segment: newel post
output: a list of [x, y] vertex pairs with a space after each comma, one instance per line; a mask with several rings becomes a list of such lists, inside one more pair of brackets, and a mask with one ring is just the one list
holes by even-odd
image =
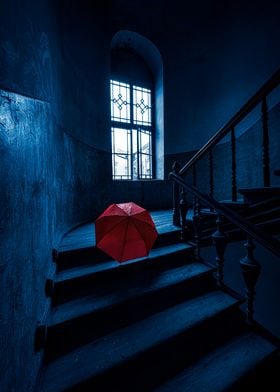
[[216, 221], [217, 225], [217, 229], [212, 235], [212, 237], [213, 243], [216, 249], [216, 258], [217, 272], [216, 277], [218, 286], [222, 286], [223, 284], [224, 272], [224, 262], [225, 260], [224, 255], [228, 241], [227, 237], [223, 230], [222, 225], [223, 219], [222, 221], [222, 217], [219, 213]]
[[[178, 226], [180, 226], [180, 207], [179, 205], [180, 199], [179, 184], [174, 181], [173, 182], [173, 225]], [[179, 175], [180, 167], [180, 165], [178, 161], [175, 161], [172, 166], [172, 170], [174, 174]]]
[[256, 284], [261, 271], [261, 267], [254, 257], [253, 253], [255, 248], [255, 246], [251, 237], [249, 237], [247, 241], [244, 245], [247, 250], [247, 256], [246, 256], [240, 260], [240, 264], [247, 291], [246, 290], [247, 310], [247, 321], [252, 324], [253, 321], [254, 308], [255, 288]]

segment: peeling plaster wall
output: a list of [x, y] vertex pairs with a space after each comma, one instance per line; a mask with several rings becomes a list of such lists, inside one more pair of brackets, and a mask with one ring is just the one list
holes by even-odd
[[[1, 325], [0, 337], [1, 353], [0, 360], [1, 376], [0, 391], [19, 391], [31, 390], [40, 362], [40, 354], [34, 354], [34, 337], [37, 324], [44, 323], [49, 304], [44, 291], [46, 278], [54, 274], [54, 265], [51, 259], [52, 248], [56, 247], [62, 233], [70, 226], [79, 222], [93, 218], [106, 204], [108, 188], [105, 182], [110, 168], [110, 159], [101, 152], [78, 141], [61, 130], [56, 121], [49, 103], [32, 99], [13, 93], [0, 90], [0, 144], [2, 160], [0, 170], [1, 193], [0, 202], [1, 214], [0, 287], [2, 299], [0, 303]], [[98, 170], [98, 165], [102, 162], [103, 171]]]
[[44, 292], [44, 286], [46, 277], [53, 267], [51, 261], [51, 249], [53, 245], [56, 214], [55, 200], [52, 194], [53, 189], [54, 167], [46, 164], [49, 155], [44, 146], [48, 145], [49, 135], [53, 133], [50, 118], [50, 111], [49, 104], [44, 103], [12, 93], [0, 92], [0, 133], [1, 163], [0, 172], [1, 194], [1, 214], [0, 285], [1, 295], [0, 308], [1, 320], [0, 343], [1, 348], [0, 361], [1, 374], [0, 387], [1, 391], [31, 391], [38, 369], [40, 354], [34, 355], [34, 336], [37, 323], [44, 319], [44, 314], [47, 305]]

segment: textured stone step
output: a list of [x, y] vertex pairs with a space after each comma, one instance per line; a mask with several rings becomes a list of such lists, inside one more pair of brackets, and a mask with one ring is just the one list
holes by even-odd
[[82, 297], [54, 307], [52, 312], [48, 329], [48, 337], [46, 353], [48, 359], [58, 355], [88, 341], [94, 337], [99, 336], [112, 330], [152, 314], [183, 300], [213, 289], [215, 284], [212, 276], [214, 269], [203, 264], [194, 262], [165, 270], [148, 270], [139, 276], [135, 273], [129, 280], [122, 276], [109, 284], [105, 279], [96, 281], [96, 291], [90, 296]]
[[[193, 365], [181, 372], [171, 380], [155, 389], [155, 392], [169, 392], [173, 391], [180, 392], [221, 392], [229, 390], [258, 365], [272, 354], [276, 349], [274, 345], [256, 334], [247, 332], [235, 338], [229, 342], [218, 348], [203, 358]], [[243, 390], [238, 388], [237, 390]]]
[[238, 192], [244, 196], [244, 201], [250, 205], [260, 201], [265, 200], [268, 198], [276, 197], [280, 198], [280, 187], [260, 187], [258, 188], [246, 188], [238, 189]]
[[[184, 263], [185, 264], [192, 261], [193, 249], [192, 245], [181, 243], [174, 244], [153, 249], [147, 257], [135, 259], [122, 263], [112, 260], [108, 260], [103, 262], [99, 262], [68, 269], [58, 272], [53, 283], [53, 291], [52, 295], [54, 304], [62, 303], [75, 298], [80, 295], [85, 295], [89, 293], [101, 283], [102, 287], [106, 287], [113, 284], [120, 279], [120, 276], [126, 276], [130, 273], [134, 275], [144, 269], [157, 269], [171, 267]], [[104, 285], [104, 275], [106, 280]]]
[[[77, 266], [112, 260], [109, 256], [96, 247], [95, 234], [95, 227], [94, 222], [90, 222], [75, 228], [67, 233], [63, 238], [58, 248], [54, 252], [54, 258], [57, 265], [57, 270], [59, 271]], [[180, 229], [172, 224], [172, 210], [168, 210], [164, 211], [157, 211], [150, 213], [154, 222], [159, 235], [153, 247], [156, 248], [176, 243], [180, 240]]]
[[[222, 321], [229, 318], [220, 316], [236, 308], [238, 301], [231, 296], [219, 291], [215, 291], [183, 302], [153, 315], [140, 321], [106, 335], [50, 363], [46, 366], [42, 377], [40, 391], [49, 392], [56, 392], [64, 390], [101, 390], [112, 391], [137, 389], [137, 378], [146, 367], [151, 368], [156, 365], [155, 358], [161, 359], [165, 355], [169, 362], [169, 349], [175, 359], [178, 355], [178, 350], [186, 339], [188, 343], [184, 348], [186, 356], [189, 348], [190, 357], [198, 350], [204, 350], [206, 343], [214, 341], [221, 331], [226, 335], [226, 329]], [[120, 388], [114, 383], [114, 376], [121, 382]], [[103, 387], [108, 383], [113, 382], [110, 389]], [[211, 340], [206, 333], [213, 334]]]

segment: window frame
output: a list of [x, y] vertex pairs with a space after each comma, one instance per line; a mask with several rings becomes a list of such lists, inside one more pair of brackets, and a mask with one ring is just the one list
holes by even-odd
[[[151, 86], [147, 86], [147, 83], [136, 82], [131, 80], [127, 81], [123, 80], [123, 78], [111, 77], [110, 80], [110, 118], [111, 140], [112, 171], [112, 179], [115, 181], [150, 181], [155, 179], [155, 131], [154, 127], [155, 121], [154, 94], [154, 90]], [[130, 167], [127, 174], [123, 176], [125, 178], [116, 178], [115, 174], [115, 160], [114, 156], [118, 154], [114, 152], [113, 141], [113, 133], [115, 129], [127, 131], [127, 136], [130, 131], [130, 145], [129, 152], [127, 154]], [[112, 119], [112, 83], [117, 83], [129, 86], [129, 93], [130, 97], [129, 101], [130, 107], [130, 121]], [[134, 87], [146, 90], [148, 90], [150, 94], [150, 125], [134, 123], [134, 101], [133, 97], [134, 91]], [[150, 154], [145, 154], [139, 149], [141, 132], [146, 132], [150, 133]], [[151, 173], [150, 177], [143, 178], [142, 171], [140, 168], [142, 161], [142, 157], [146, 155], [150, 156]], [[133, 167], [134, 160], [133, 159], [133, 132], [136, 131], [137, 137], [137, 176], [134, 176]], [[140, 160], [140, 155], [142, 156]]]

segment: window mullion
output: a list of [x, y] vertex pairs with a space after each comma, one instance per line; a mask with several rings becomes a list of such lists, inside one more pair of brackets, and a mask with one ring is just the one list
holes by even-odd
[[134, 124], [133, 117], [133, 88], [131, 84], [130, 85], [130, 117], [131, 121], [130, 128], [130, 135], [131, 153], [131, 178], [133, 181], [133, 122]]
[[140, 131], [138, 126], [137, 128], [137, 139], [136, 137], [137, 141], [137, 165], [138, 175], [138, 179], [141, 179], [142, 178], [141, 174], [140, 163], [140, 144], [141, 146], [140, 139]]

